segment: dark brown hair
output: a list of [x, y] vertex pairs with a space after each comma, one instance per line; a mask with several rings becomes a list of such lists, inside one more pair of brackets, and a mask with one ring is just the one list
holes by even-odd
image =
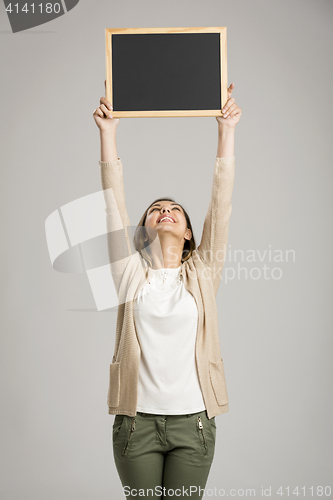
[[[174, 199], [165, 197], [159, 198], [152, 202], [146, 210], [140, 220], [135, 231], [134, 238], [134, 246], [137, 251], [139, 251], [142, 256], [148, 263], [151, 268], [152, 266], [152, 260], [150, 251], [149, 246], [151, 243], [150, 235], [145, 226], [145, 224], [148, 212], [152, 205], [160, 201], [170, 201], [176, 203]], [[182, 209], [184, 213], [187, 225], [187, 228], [191, 230], [192, 236], [190, 240], [186, 240], [183, 248], [181, 261], [182, 263], [190, 258], [192, 254], [196, 247], [195, 239], [194, 234], [189, 216], [187, 212], [181, 204], [177, 203]]]

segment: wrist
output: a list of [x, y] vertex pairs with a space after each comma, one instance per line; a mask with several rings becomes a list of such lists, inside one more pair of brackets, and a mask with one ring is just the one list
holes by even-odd
[[218, 126], [218, 134], [224, 137], [233, 137], [235, 133], [235, 127], [230, 127], [219, 123]]
[[234, 157], [234, 147], [235, 139], [234, 128], [219, 126], [218, 137], [218, 143], [217, 156], [218, 158], [227, 157]]
[[112, 139], [116, 137], [116, 128], [110, 128], [108, 129], [100, 129], [100, 135], [101, 139], [104, 139], [108, 140]]

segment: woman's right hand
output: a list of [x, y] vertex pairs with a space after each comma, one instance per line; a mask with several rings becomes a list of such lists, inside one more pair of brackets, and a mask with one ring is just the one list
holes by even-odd
[[105, 97], [100, 97], [100, 106], [96, 108], [93, 114], [94, 119], [97, 125], [101, 132], [110, 131], [115, 131], [120, 121], [120, 118], [113, 118], [112, 113], [113, 110], [111, 104]]

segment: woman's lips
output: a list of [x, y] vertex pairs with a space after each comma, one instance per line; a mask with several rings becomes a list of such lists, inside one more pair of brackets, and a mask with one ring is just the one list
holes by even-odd
[[158, 221], [157, 223], [166, 222], [176, 223], [175, 222], [175, 221], [170, 218], [172, 217], [165, 216], [163, 217], [159, 220]]

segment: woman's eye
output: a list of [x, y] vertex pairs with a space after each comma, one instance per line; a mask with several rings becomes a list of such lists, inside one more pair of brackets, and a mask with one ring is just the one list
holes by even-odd
[[177, 207], [174, 207], [174, 209], [178, 210], [179, 211], [181, 210]]

